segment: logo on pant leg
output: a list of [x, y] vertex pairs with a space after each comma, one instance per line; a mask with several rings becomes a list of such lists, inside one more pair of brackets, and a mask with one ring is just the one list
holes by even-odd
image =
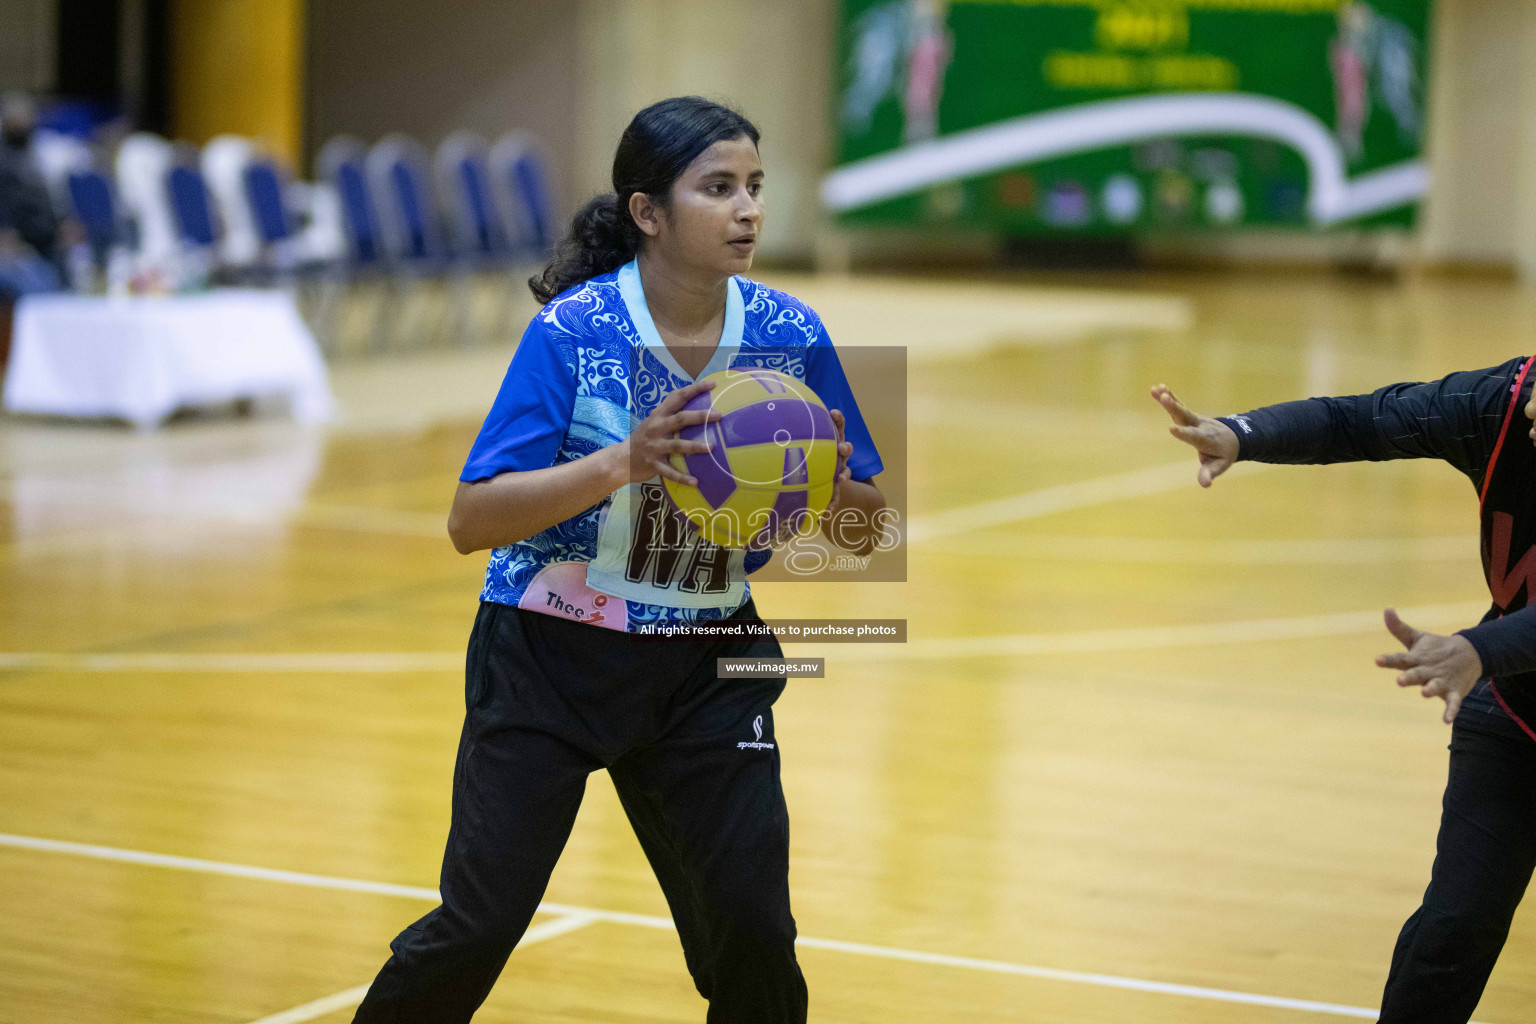
[[738, 749], [774, 749], [774, 742], [762, 742], [763, 730], [763, 715], [758, 715], [753, 721], [752, 726], [756, 741], [742, 741], [737, 744]]

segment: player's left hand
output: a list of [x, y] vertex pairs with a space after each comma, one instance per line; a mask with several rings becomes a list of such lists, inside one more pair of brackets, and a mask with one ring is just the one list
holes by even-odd
[[1380, 667], [1402, 670], [1397, 678], [1399, 687], [1419, 686], [1424, 698], [1439, 697], [1445, 700], [1444, 723], [1451, 724], [1455, 718], [1463, 700], [1482, 676], [1482, 662], [1476, 650], [1466, 638], [1459, 635], [1443, 636], [1417, 630], [1406, 623], [1390, 608], [1385, 611], [1385, 626], [1407, 650], [1377, 657], [1376, 664]]
[[845, 417], [839, 409], [831, 409], [830, 415], [836, 430], [838, 456], [843, 460], [843, 468], [836, 476], [831, 500], [820, 521], [824, 532], [841, 505], [841, 486], [846, 481], [851, 480], [851, 471], [847, 464], [853, 453], [853, 445], [845, 439]]

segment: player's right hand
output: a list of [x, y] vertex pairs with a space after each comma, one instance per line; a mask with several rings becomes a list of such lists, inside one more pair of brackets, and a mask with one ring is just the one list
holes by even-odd
[[1151, 389], [1151, 395], [1164, 409], [1174, 422], [1169, 431], [1173, 436], [1194, 448], [1198, 455], [1200, 466], [1197, 478], [1200, 485], [1209, 489], [1213, 480], [1227, 470], [1238, 459], [1239, 443], [1236, 435], [1227, 425], [1213, 418], [1198, 415], [1183, 405], [1163, 383]]
[[683, 427], [718, 420], [722, 415], [712, 408], [699, 410], [683, 410], [683, 406], [697, 396], [713, 389], [716, 383], [713, 379], [694, 383], [669, 393], [642, 422], [638, 424], [623, 444], [628, 446], [629, 480], [633, 482], [649, 480], [658, 474], [675, 482], [692, 486], [697, 484], [696, 478], [678, 470], [671, 464], [669, 456], [674, 453], [685, 454], [712, 450], [706, 440], [688, 441], [676, 436]]

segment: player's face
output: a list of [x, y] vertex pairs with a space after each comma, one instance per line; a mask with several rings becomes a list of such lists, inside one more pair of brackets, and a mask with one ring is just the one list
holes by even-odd
[[747, 136], [715, 143], [698, 156], [675, 182], [657, 243], [668, 248], [679, 261], [699, 271], [729, 275], [746, 272], [750, 268], [764, 216], [762, 193], [763, 172], [756, 146]]

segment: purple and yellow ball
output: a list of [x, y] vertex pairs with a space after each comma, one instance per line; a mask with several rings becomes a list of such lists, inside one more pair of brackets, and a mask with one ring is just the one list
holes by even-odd
[[721, 418], [713, 422], [686, 427], [677, 435], [685, 440], [708, 440], [712, 451], [671, 455], [671, 465], [699, 481], [694, 487], [662, 478], [669, 500], [706, 540], [724, 547], [739, 548], [767, 544], [787, 522], [799, 536], [810, 533], [831, 501], [835, 480], [844, 463], [837, 451], [836, 428], [824, 403], [804, 382], [770, 369], [744, 368], [721, 371], [703, 379], [716, 381], [715, 388], [693, 398], [683, 409], [719, 411]]

